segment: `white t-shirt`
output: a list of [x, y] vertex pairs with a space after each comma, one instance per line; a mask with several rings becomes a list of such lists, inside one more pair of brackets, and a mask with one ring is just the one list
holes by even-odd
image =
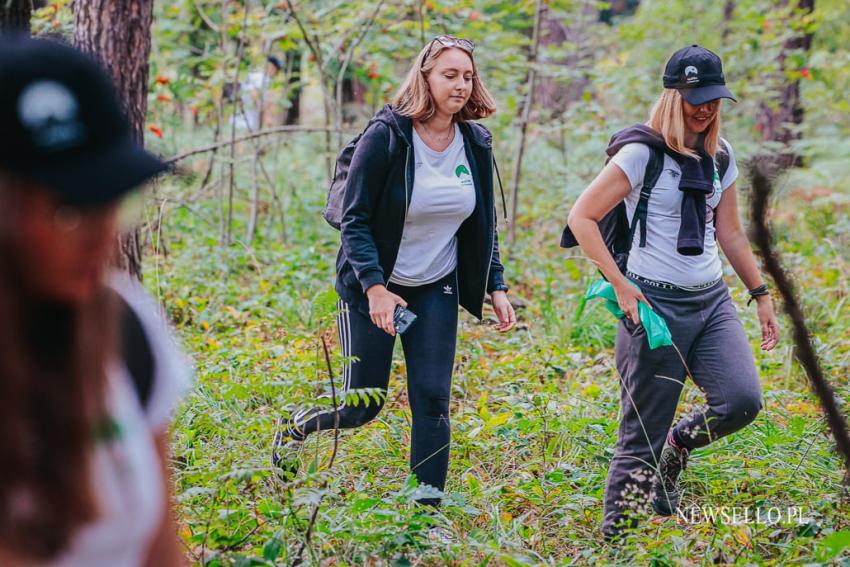
[[128, 567], [142, 564], [164, 513], [165, 488], [161, 474], [161, 465], [153, 435], [168, 428], [174, 407], [191, 385], [191, 372], [187, 360], [176, 345], [155, 303], [138, 284], [126, 276], [117, 274], [110, 277], [110, 286], [118, 292], [135, 312], [145, 332], [154, 361], [154, 373], [148, 402], [143, 408], [128, 370], [121, 361], [115, 361], [108, 371], [107, 406], [119, 432], [116, 438], [101, 442], [96, 446], [91, 480], [101, 510], [99, 519], [78, 531], [68, 549], [49, 565], [68, 567]]
[[448, 147], [440, 152], [430, 149], [413, 128], [413, 142], [415, 169], [412, 197], [408, 209], [398, 255], [390, 281], [405, 286], [418, 286], [436, 281], [450, 273], [457, 266], [457, 231], [465, 219], [473, 213], [476, 200], [474, 185], [464, 149], [463, 137], [456, 123], [454, 138]]
[[[649, 198], [646, 223], [646, 247], [640, 247], [640, 229], [636, 230], [629, 255], [627, 269], [632, 272], [647, 279], [672, 283], [681, 286], [696, 286], [721, 278], [722, 268], [715, 237], [714, 210], [718, 205], [723, 191], [734, 183], [738, 175], [738, 170], [731, 146], [726, 142], [729, 153], [729, 165], [724, 177], [720, 181], [715, 163], [714, 191], [706, 197], [706, 220], [704, 250], [699, 256], [688, 256], [677, 253], [677, 244], [681, 218], [681, 206], [684, 193], [678, 189], [681, 171], [677, 162], [665, 153], [662, 173]], [[650, 153], [649, 147], [640, 143], [626, 144], [611, 160], [625, 173], [632, 187], [631, 193], [626, 197], [625, 202], [630, 223], [638, 202]]]

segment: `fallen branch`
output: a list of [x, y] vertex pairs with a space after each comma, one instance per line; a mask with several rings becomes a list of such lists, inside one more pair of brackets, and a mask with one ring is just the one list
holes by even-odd
[[[214, 151], [223, 147], [257, 138], [280, 133], [303, 132], [336, 132], [337, 128], [327, 127], [309, 127], [293, 125], [288, 125], [256, 131], [246, 135], [236, 137], [232, 140], [228, 140], [216, 142], [207, 146], [200, 147], [177, 154], [167, 159], [165, 163], [172, 164], [192, 156], [208, 152]], [[345, 132], [355, 132], [355, 129], [341, 129]]]
[[777, 289], [783, 300], [785, 310], [792, 322], [794, 342], [796, 346], [796, 356], [808, 377], [812, 388], [819, 399], [839, 452], [843, 456], [845, 465], [844, 484], [850, 480], [850, 437], [846, 420], [841, 414], [837, 405], [833, 389], [824, 376], [799, 302], [791, 280], [781, 264], [777, 252], [773, 250], [772, 236], [766, 220], [768, 205], [772, 190], [770, 176], [775, 172], [767, 158], [754, 160], [751, 166], [751, 180], [753, 195], [751, 206], [751, 218], [753, 239], [760, 251], [767, 271], [774, 281]]

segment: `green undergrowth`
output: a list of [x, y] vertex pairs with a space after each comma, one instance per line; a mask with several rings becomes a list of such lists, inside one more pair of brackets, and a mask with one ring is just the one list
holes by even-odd
[[[526, 184], [516, 243], [505, 247], [504, 258], [520, 325], [508, 335], [497, 334], [489, 307], [482, 322], [462, 314], [452, 395], [451, 463], [443, 508], [432, 514], [411, 502], [427, 488], [415, 486], [408, 472], [410, 413], [406, 397], [404, 360], [397, 348], [386, 406], [375, 421], [357, 430], [340, 432], [333, 464], [334, 435], [330, 431], [308, 438], [299, 475], [291, 482], [279, 481], [270, 467], [270, 446], [276, 420], [287, 404], [330, 403], [329, 373], [321, 348], [323, 337], [330, 346], [337, 393], [341, 385], [334, 320], [336, 299], [332, 286], [338, 234], [320, 220], [322, 164], [309, 160], [310, 148], [284, 147], [267, 160], [287, 193], [287, 242], [282, 242], [280, 223], [264, 225], [251, 246], [238, 239], [227, 249], [218, 245], [218, 204], [212, 196], [188, 205], [175, 198], [198, 180], [190, 176], [160, 186], [159, 228], [153, 240], [161, 251], [146, 258], [146, 286], [159, 298], [196, 366], [196, 387], [176, 416], [174, 458], [182, 537], [193, 558], [211, 565], [282, 565], [294, 562], [315, 506], [319, 508], [302, 558], [307, 564], [348, 565], [712, 564], [717, 563], [769, 564], [846, 562], [850, 533], [847, 504], [840, 503], [842, 468], [818, 405], [793, 354], [788, 323], [783, 319], [783, 340], [773, 353], [760, 353], [755, 310], [745, 307], [745, 290], [730, 272], [727, 279], [756, 353], [766, 407], [751, 427], [695, 452], [683, 479], [686, 507], [733, 507], [754, 513], [797, 507], [800, 518], [769, 525], [653, 518], [624, 543], [614, 548], [603, 542], [599, 529], [605, 476], [617, 436], [619, 388], [613, 361], [614, 319], [598, 304], [580, 299], [595, 270], [577, 253], [556, 246], [567, 207], [588, 176], [572, 180], [567, 191], [547, 184], [545, 169]], [[778, 246], [800, 292], [824, 368], [847, 414], [850, 329], [847, 319], [849, 226], [847, 194], [835, 185], [824, 191], [808, 169], [779, 182], [774, 221]], [[697, 388], [688, 383], [680, 409], [683, 413], [703, 402]], [[538, 143], [529, 163], [555, 163], [547, 146]], [[243, 234], [244, 199], [238, 199], [233, 235]], [[354, 392], [348, 403], [375, 403], [375, 392]], [[298, 166], [298, 180], [286, 177]]]

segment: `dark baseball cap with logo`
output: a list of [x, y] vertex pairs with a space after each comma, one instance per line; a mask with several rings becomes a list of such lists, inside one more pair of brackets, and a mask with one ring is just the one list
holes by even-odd
[[113, 202], [149, 179], [168, 169], [167, 164], [144, 150], [132, 139], [130, 125], [119, 102], [111, 81], [94, 60], [73, 48], [53, 40], [33, 39], [23, 36], [0, 37], [0, 168], [18, 176], [40, 182], [67, 203], [80, 206], [98, 206]]
[[695, 44], [675, 52], [671, 57], [666, 66], [663, 81], [664, 88], [678, 89], [687, 102], [696, 106], [722, 98], [726, 98], [737, 101], [726, 86], [720, 57], [709, 50]]

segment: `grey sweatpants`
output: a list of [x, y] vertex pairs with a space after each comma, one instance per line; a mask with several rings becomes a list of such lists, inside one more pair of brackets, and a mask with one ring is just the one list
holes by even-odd
[[[672, 429], [677, 444], [692, 449], [702, 447], [751, 423], [761, 408], [761, 390], [750, 346], [725, 284], [721, 281], [711, 288], [697, 292], [661, 289], [642, 285], [641, 289], [655, 311], [666, 320], [674, 342], [684, 357], [696, 384], [705, 394], [707, 406], [684, 417]], [[672, 424], [686, 374], [684, 365], [673, 347], [661, 347], [650, 351], [643, 328], [624, 318], [619, 323], [615, 347], [617, 368], [621, 378], [621, 420], [615, 453], [609, 467], [604, 498], [603, 533], [615, 533], [618, 527], [636, 526], [637, 517], [648, 512], [652, 496], [651, 489], [662, 447]]]

